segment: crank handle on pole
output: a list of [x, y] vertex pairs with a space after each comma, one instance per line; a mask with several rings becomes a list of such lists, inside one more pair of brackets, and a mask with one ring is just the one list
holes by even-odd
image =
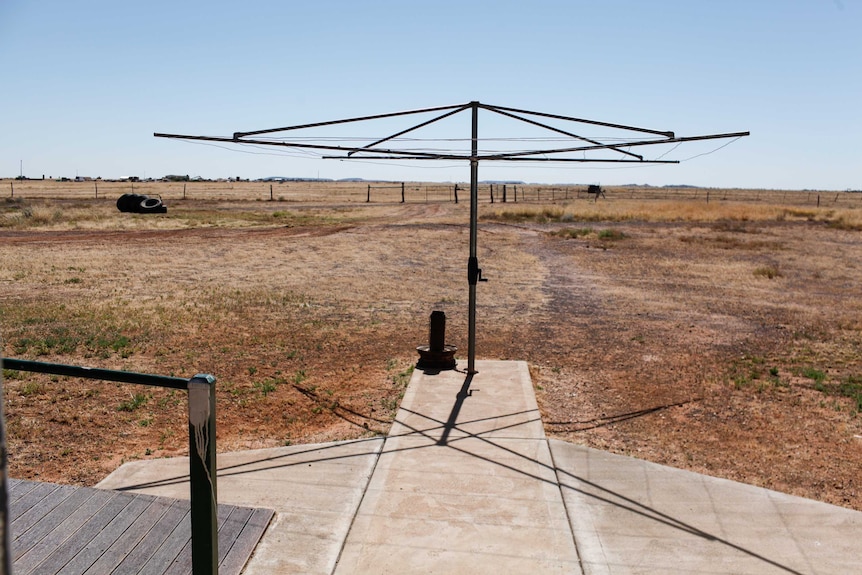
[[488, 279], [482, 277], [482, 270], [478, 266], [478, 259], [475, 257], [470, 257], [468, 260], [468, 281], [469, 285], [476, 285], [480, 281], [488, 281]]

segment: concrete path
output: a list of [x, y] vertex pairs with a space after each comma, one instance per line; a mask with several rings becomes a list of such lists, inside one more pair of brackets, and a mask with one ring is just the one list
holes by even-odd
[[855, 511], [727, 480], [710, 477], [554, 440], [549, 440], [558, 475], [585, 572], [589, 575], [650, 573], [661, 574], [846, 574], [862, 572], [857, 555], [862, 535], [862, 513]]
[[[454, 370], [434, 375], [415, 372], [388, 438], [225, 454], [219, 454], [219, 502], [276, 509], [276, 517], [244, 574], [280, 573], [359, 574], [426, 573], [709, 574], [843, 574], [859, 572], [854, 549], [862, 538], [862, 513], [724, 480], [713, 478], [545, 438], [526, 363], [479, 361], [474, 378]], [[187, 458], [127, 463], [98, 486], [180, 497], [187, 496]]]
[[[219, 454], [217, 488], [219, 502], [248, 506], [253, 500], [258, 506], [274, 510], [277, 514], [243, 573], [247, 575], [278, 574], [329, 574], [333, 572], [338, 556], [383, 444], [382, 438], [368, 440], [318, 445], [307, 445]], [[120, 489], [178, 498], [189, 498], [188, 470], [189, 462], [187, 457], [126, 463], [96, 486], [105, 489]]]
[[335, 574], [474, 573], [580, 573], [579, 562], [526, 365], [522, 363], [483, 362], [476, 368], [481, 371], [471, 381], [462, 373], [451, 371], [415, 378], [408, 389], [348, 538]]

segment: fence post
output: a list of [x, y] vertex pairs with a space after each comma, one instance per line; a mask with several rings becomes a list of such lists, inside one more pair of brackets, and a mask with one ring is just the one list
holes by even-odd
[[369, 183], [367, 190], [367, 196], [366, 203], [370, 203], [370, 196], [371, 186]]
[[455, 184], [454, 189], [454, 200], [455, 204], [458, 204], [458, 184]]
[[507, 185], [505, 184], [503, 184], [502, 201], [503, 203], [507, 203]]
[[405, 203], [405, 184], [403, 181], [401, 184], [401, 203]]
[[517, 187], [515, 184], [513, 187], [513, 200], [516, 204], [517, 202]]
[[493, 204], [494, 202], [494, 195], [493, 184], [490, 184], [490, 203]]
[[216, 438], [216, 421], [215, 378], [211, 375], [199, 374], [189, 380], [188, 387], [188, 397], [190, 477], [190, 500], [192, 543], [192, 575], [218, 575], [218, 540]]
[[95, 198], [98, 198], [98, 182], [96, 181], [94, 181], [95, 193]]
[[11, 197], [14, 197], [14, 183], [10, 181], [11, 195]]
[[273, 187], [271, 183], [270, 186], [270, 201], [273, 201]]

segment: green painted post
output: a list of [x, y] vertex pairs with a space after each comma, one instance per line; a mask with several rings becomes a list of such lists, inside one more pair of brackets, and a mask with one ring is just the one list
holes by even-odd
[[190, 461], [190, 493], [192, 548], [192, 575], [218, 575], [218, 540], [216, 438], [216, 421], [215, 376], [204, 374], [199, 374], [188, 381]]
[[11, 522], [9, 515], [8, 486], [7, 479], [7, 454], [5, 432], [4, 402], [3, 391], [2, 370], [0, 370], [0, 575], [12, 575], [12, 558], [11, 535], [9, 529]]

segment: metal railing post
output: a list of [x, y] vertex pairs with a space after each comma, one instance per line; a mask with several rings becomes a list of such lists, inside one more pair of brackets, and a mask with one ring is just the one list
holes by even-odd
[[190, 455], [190, 500], [192, 543], [192, 563], [193, 575], [218, 575], [218, 531], [216, 444], [216, 412], [215, 379], [212, 375], [200, 374], [188, 380], [188, 400]]
[[[0, 366], [5, 369], [51, 374], [187, 390], [190, 456], [190, 499], [193, 575], [218, 575], [218, 531], [216, 441], [216, 412], [215, 377], [208, 374], [199, 374], [190, 379], [51, 363], [0, 357]], [[0, 425], [0, 463], [5, 462], [4, 437], [3, 429]], [[9, 531], [0, 528], [0, 537], [7, 536]], [[8, 573], [0, 563], [0, 575]], [[4, 558], [0, 549], [0, 562], [8, 560], [8, 556]], [[0, 496], [0, 509], [7, 502]], [[0, 381], [0, 402], [2, 402], [2, 381]], [[0, 403], [0, 422], [2, 422], [2, 403]], [[5, 473], [2, 473], [2, 482], [5, 489]], [[0, 510], [0, 521], [5, 511]]]
[[7, 474], [7, 455], [5, 429], [4, 400], [2, 372], [0, 368], [0, 575], [12, 575], [12, 559], [11, 536], [9, 530], [10, 525]]

